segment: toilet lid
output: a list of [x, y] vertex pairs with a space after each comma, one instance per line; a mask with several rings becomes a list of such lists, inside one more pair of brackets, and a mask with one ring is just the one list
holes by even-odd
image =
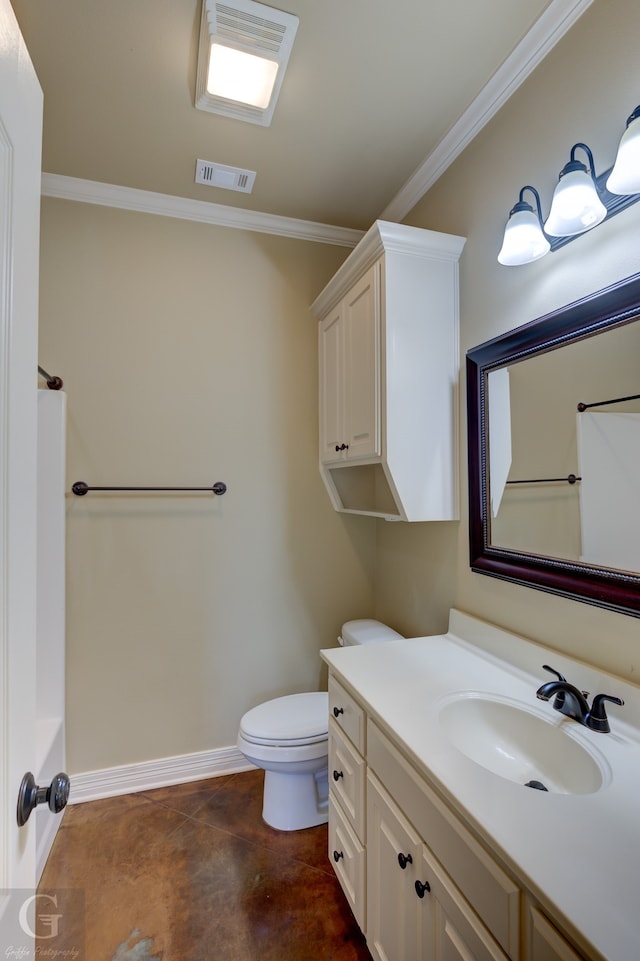
[[247, 739], [257, 743], [294, 745], [315, 743], [328, 737], [328, 694], [324, 692], [313, 692], [285, 696], [261, 704], [246, 713], [240, 721], [240, 733]]

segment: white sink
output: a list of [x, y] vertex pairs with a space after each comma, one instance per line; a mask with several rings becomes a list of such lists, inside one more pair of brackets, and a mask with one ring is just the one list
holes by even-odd
[[[443, 731], [456, 749], [481, 766], [499, 776], [523, 785], [536, 782], [532, 787], [543, 785], [548, 792], [566, 794], [592, 794], [604, 785], [603, 769], [595, 756], [567, 732], [567, 725], [578, 723], [556, 715], [548, 720], [514, 701], [471, 693], [458, 695], [443, 706], [440, 712], [440, 721]], [[595, 738], [603, 735], [591, 732]]]

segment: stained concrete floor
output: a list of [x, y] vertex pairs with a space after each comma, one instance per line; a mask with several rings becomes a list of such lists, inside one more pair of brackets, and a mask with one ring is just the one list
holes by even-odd
[[326, 825], [302, 831], [282, 832], [269, 828], [261, 819], [263, 771], [245, 773], [71, 806], [67, 809], [38, 889], [56, 893], [61, 920], [58, 938], [39, 942], [39, 949], [60, 952], [55, 956], [78, 961], [372, 961], [328, 860]]

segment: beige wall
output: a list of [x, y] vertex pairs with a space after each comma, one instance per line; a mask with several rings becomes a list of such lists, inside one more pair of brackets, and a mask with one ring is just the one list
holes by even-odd
[[68, 395], [68, 489], [76, 479], [95, 485], [202, 486], [225, 480], [227, 495], [68, 495], [68, 660], [68, 765], [71, 773], [233, 745], [241, 713], [260, 701], [286, 693], [317, 688], [324, 681], [318, 649], [334, 644], [342, 620], [373, 615], [374, 520], [337, 515], [331, 508], [317, 470], [317, 331], [308, 306], [348, 253], [345, 249], [50, 199], [43, 202], [40, 363], [63, 377]]
[[[574, 143], [585, 140], [592, 148], [598, 173], [612, 164], [626, 117], [638, 103], [640, 83], [637, 37], [640, 31], [640, 7], [635, 0], [612, 0], [594, 3], [555, 49], [407, 218], [408, 223], [468, 236], [461, 262], [461, 361], [467, 349], [640, 269], [640, 204], [535, 264], [517, 268], [502, 267], [495, 262], [507, 216], [524, 184], [534, 184], [541, 192], [544, 213], [548, 211], [553, 187]], [[470, 572], [468, 560], [466, 487], [463, 483], [461, 524], [448, 526], [436, 545], [444, 558], [456, 553], [453, 602], [460, 608], [584, 658], [635, 681], [640, 669], [640, 621]], [[379, 533], [377, 599], [380, 610], [409, 612], [402, 626], [414, 633], [428, 632], [435, 618], [443, 619], [442, 604], [434, 615], [431, 586], [420, 596], [416, 596], [415, 568], [437, 568], [431, 525], [420, 525], [416, 530], [397, 524], [392, 532]], [[463, 383], [461, 393], [462, 479], [466, 477], [466, 402]], [[448, 583], [442, 597], [449, 600]]]
[[[43, 201], [40, 363], [64, 377], [69, 400], [69, 485], [79, 478], [95, 484], [206, 484], [221, 478], [230, 486], [224, 498], [88, 496], [68, 499], [68, 704], [69, 768], [71, 773], [231, 745], [243, 710], [266, 698], [322, 684], [318, 649], [332, 643], [343, 619], [374, 614], [408, 635], [445, 631], [451, 604], [634, 679], [640, 667], [639, 620], [471, 573], [468, 566], [465, 396], [461, 390], [461, 523], [393, 524], [333, 513], [317, 471], [316, 332], [307, 307], [348, 253], [343, 249], [55, 200]], [[461, 263], [461, 360], [468, 348], [640, 269], [640, 205], [536, 264], [521, 268], [500, 268], [495, 259], [508, 212], [525, 182], [539, 187], [545, 207], [573, 142], [587, 140], [600, 170], [611, 164], [626, 116], [637, 104], [640, 72], [636, 51], [640, 12], [635, 0], [612, 0], [594, 5], [407, 218], [407, 222], [468, 237]]]

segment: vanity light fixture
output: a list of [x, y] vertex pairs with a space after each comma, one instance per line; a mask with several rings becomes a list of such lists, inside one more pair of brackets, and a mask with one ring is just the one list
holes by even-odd
[[[615, 166], [597, 177], [592, 152], [585, 143], [577, 143], [571, 148], [570, 159], [560, 173], [548, 217], [544, 225], [538, 192], [531, 185], [521, 188], [518, 203], [511, 209], [498, 259], [502, 265], [515, 266], [533, 262], [562, 246], [629, 206], [640, 200], [640, 104], [627, 120], [626, 130], [621, 139]], [[532, 192], [536, 200], [536, 210], [524, 200], [523, 193], [528, 190]], [[589, 166], [575, 157], [578, 150], [585, 151]]]
[[[527, 185], [520, 190], [519, 199], [510, 212], [504, 235], [502, 247], [498, 255], [498, 262], [504, 265], [514, 266], [535, 261], [547, 254], [550, 249], [550, 242], [543, 232], [540, 199], [538, 192], [534, 187]], [[530, 191], [534, 196], [536, 204], [536, 211], [523, 197], [524, 191]]]
[[202, 10], [196, 84], [195, 105], [197, 109], [265, 126], [270, 125], [299, 22], [298, 17], [251, 0], [232, 0], [228, 4], [216, 0], [202, 0]]
[[[593, 156], [589, 147], [583, 143], [577, 143], [571, 149], [570, 160], [563, 168], [559, 176], [559, 181], [554, 192], [550, 213], [545, 225], [545, 232], [549, 235], [557, 237], [571, 237], [587, 231], [603, 221], [606, 216], [607, 211], [598, 194], [595, 177]], [[587, 155], [589, 162], [589, 168], [574, 156], [578, 148], [582, 149]]]
[[638, 105], [628, 119], [625, 131], [620, 142], [615, 163], [606, 183], [606, 188], [610, 193], [623, 195], [636, 193], [640, 192], [640, 105]]

